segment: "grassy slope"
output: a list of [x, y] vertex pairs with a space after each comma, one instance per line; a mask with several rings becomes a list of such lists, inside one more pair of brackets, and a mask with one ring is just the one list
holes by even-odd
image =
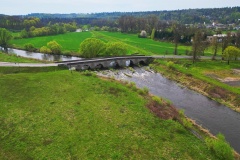
[[[151, 114], [144, 105], [147, 102], [135, 92], [117, 83], [104, 80], [91, 76], [84, 76], [76, 72], [64, 71], [37, 72], [38, 69], [31, 69], [33, 73], [5, 74], [0, 75], [0, 84], [1, 88], [0, 97], [0, 136], [0, 159], [103, 159], [192, 159], [216, 159], [209, 152], [203, 142], [199, 140], [187, 131], [177, 122], [170, 120], [161, 120]], [[0, 73], [5, 69], [0, 68]]]
[[8, 54], [0, 52], [0, 62], [11, 62], [26, 63], [33, 63], [40, 62], [39, 60], [31, 59], [24, 58], [17, 56], [13, 54]]

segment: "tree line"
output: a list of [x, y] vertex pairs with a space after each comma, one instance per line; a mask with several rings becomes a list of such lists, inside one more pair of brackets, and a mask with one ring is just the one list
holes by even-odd
[[228, 23], [233, 23], [240, 24], [238, 20], [240, 17], [240, 7], [236, 6], [236, 7], [215, 8], [199, 9], [187, 9], [179, 10], [165, 11], [167, 10], [159, 11], [155, 11], [133, 12], [104, 12], [100, 13], [82, 14], [45, 14], [36, 13], [27, 15], [24, 17], [37, 17], [42, 19], [53, 18], [65, 19], [74, 18], [85, 18], [106, 19], [117, 19], [121, 17], [121, 16], [125, 16], [144, 17], [149, 15], [153, 15], [157, 16], [160, 20], [169, 21], [177, 21], [183, 24], [189, 24], [202, 23], [207, 22], [205, 23], [210, 23], [214, 21], [221, 23], [227, 24]]

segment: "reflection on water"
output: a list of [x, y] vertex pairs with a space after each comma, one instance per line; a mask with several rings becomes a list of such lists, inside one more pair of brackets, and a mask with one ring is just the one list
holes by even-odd
[[15, 49], [9, 48], [8, 51], [8, 53], [12, 53], [22, 57], [37, 59], [41, 60], [50, 61], [62, 61], [75, 60], [79, 60], [82, 58], [72, 56], [56, 55], [40, 53], [30, 52], [22, 50]]
[[104, 76], [110, 77], [114, 77], [119, 80], [125, 80], [135, 82], [138, 87], [142, 88], [147, 87], [152, 94], [169, 99], [179, 109], [185, 110], [185, 114], [189, 117], [193, 119], [199, 124], [208, 129], [209, 129], [212, 134], [218, 134], [219, 132], [225, 135], [226, 139], [237, 152], [240, 152], [240, 114], [232, 110], [225, 106], [213, 101], [206, 97], [194, 91], [188, 89], [174, 82], [167, 79], [160, 74], [152, 71], [148, 69], [146, 70], [142, 68], [134, 68], [135, 71], [126, 69], [113, 71], [104, 71], [98, 72], [99, 75]]

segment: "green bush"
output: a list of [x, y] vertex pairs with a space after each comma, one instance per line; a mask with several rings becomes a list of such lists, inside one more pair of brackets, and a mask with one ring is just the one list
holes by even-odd
[[44, 46], [40, 48], [40, 52], [43, 53], [45, 53], [50, 54], [51, 52], [51, 51], [48, 47]]
[[36, 49], [33, 44], [29, 43], [28, 43], [24, 45], [24, 49], [31, 52], [35, 51]]
[[174, 67], [174, 62], [170, 61], [168, 62], [167, 63], [167, 67], [171, 69], [175, 68]]
[[55, 41], [51, 41], [47, 43], [47, 47], [50, 49], [53, 54], [60, 54], [61, 52], [61, 50], [62, 46]]
[[224, 135], [223, 135], [219, 133], [217, 136], [217, 139], [210, 138], [206, 138], [205, 141], [209, 149], [213, 151], [220, 160], [234, 160], [234, 156], [233, 151], [229, 144], [226, 141]]
[[154, 96], [153, 95], [152, 100], [156, 102], [160, 105], [164, 104], [163, 103], [162, 99], [160, 97]]
[[140, 89], [139, 88], [138, 93], [142, 95], [147, 95], [149, 93], [149, 89], [146, 87], [142, 88], [144, 89]]

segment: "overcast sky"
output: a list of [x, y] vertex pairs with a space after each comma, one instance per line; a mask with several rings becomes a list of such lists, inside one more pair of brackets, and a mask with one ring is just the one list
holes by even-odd
[[0, 14], [15, 15], [23, 15], [33, 13], [89, 13], [108, 12], [121, 11], [121, 12], [144, 11], [154, 11], [169, 10], [202, 8], [216, 8], [229, 7], [240, 6], [240, 0], [1, 0], [0, 7]]

